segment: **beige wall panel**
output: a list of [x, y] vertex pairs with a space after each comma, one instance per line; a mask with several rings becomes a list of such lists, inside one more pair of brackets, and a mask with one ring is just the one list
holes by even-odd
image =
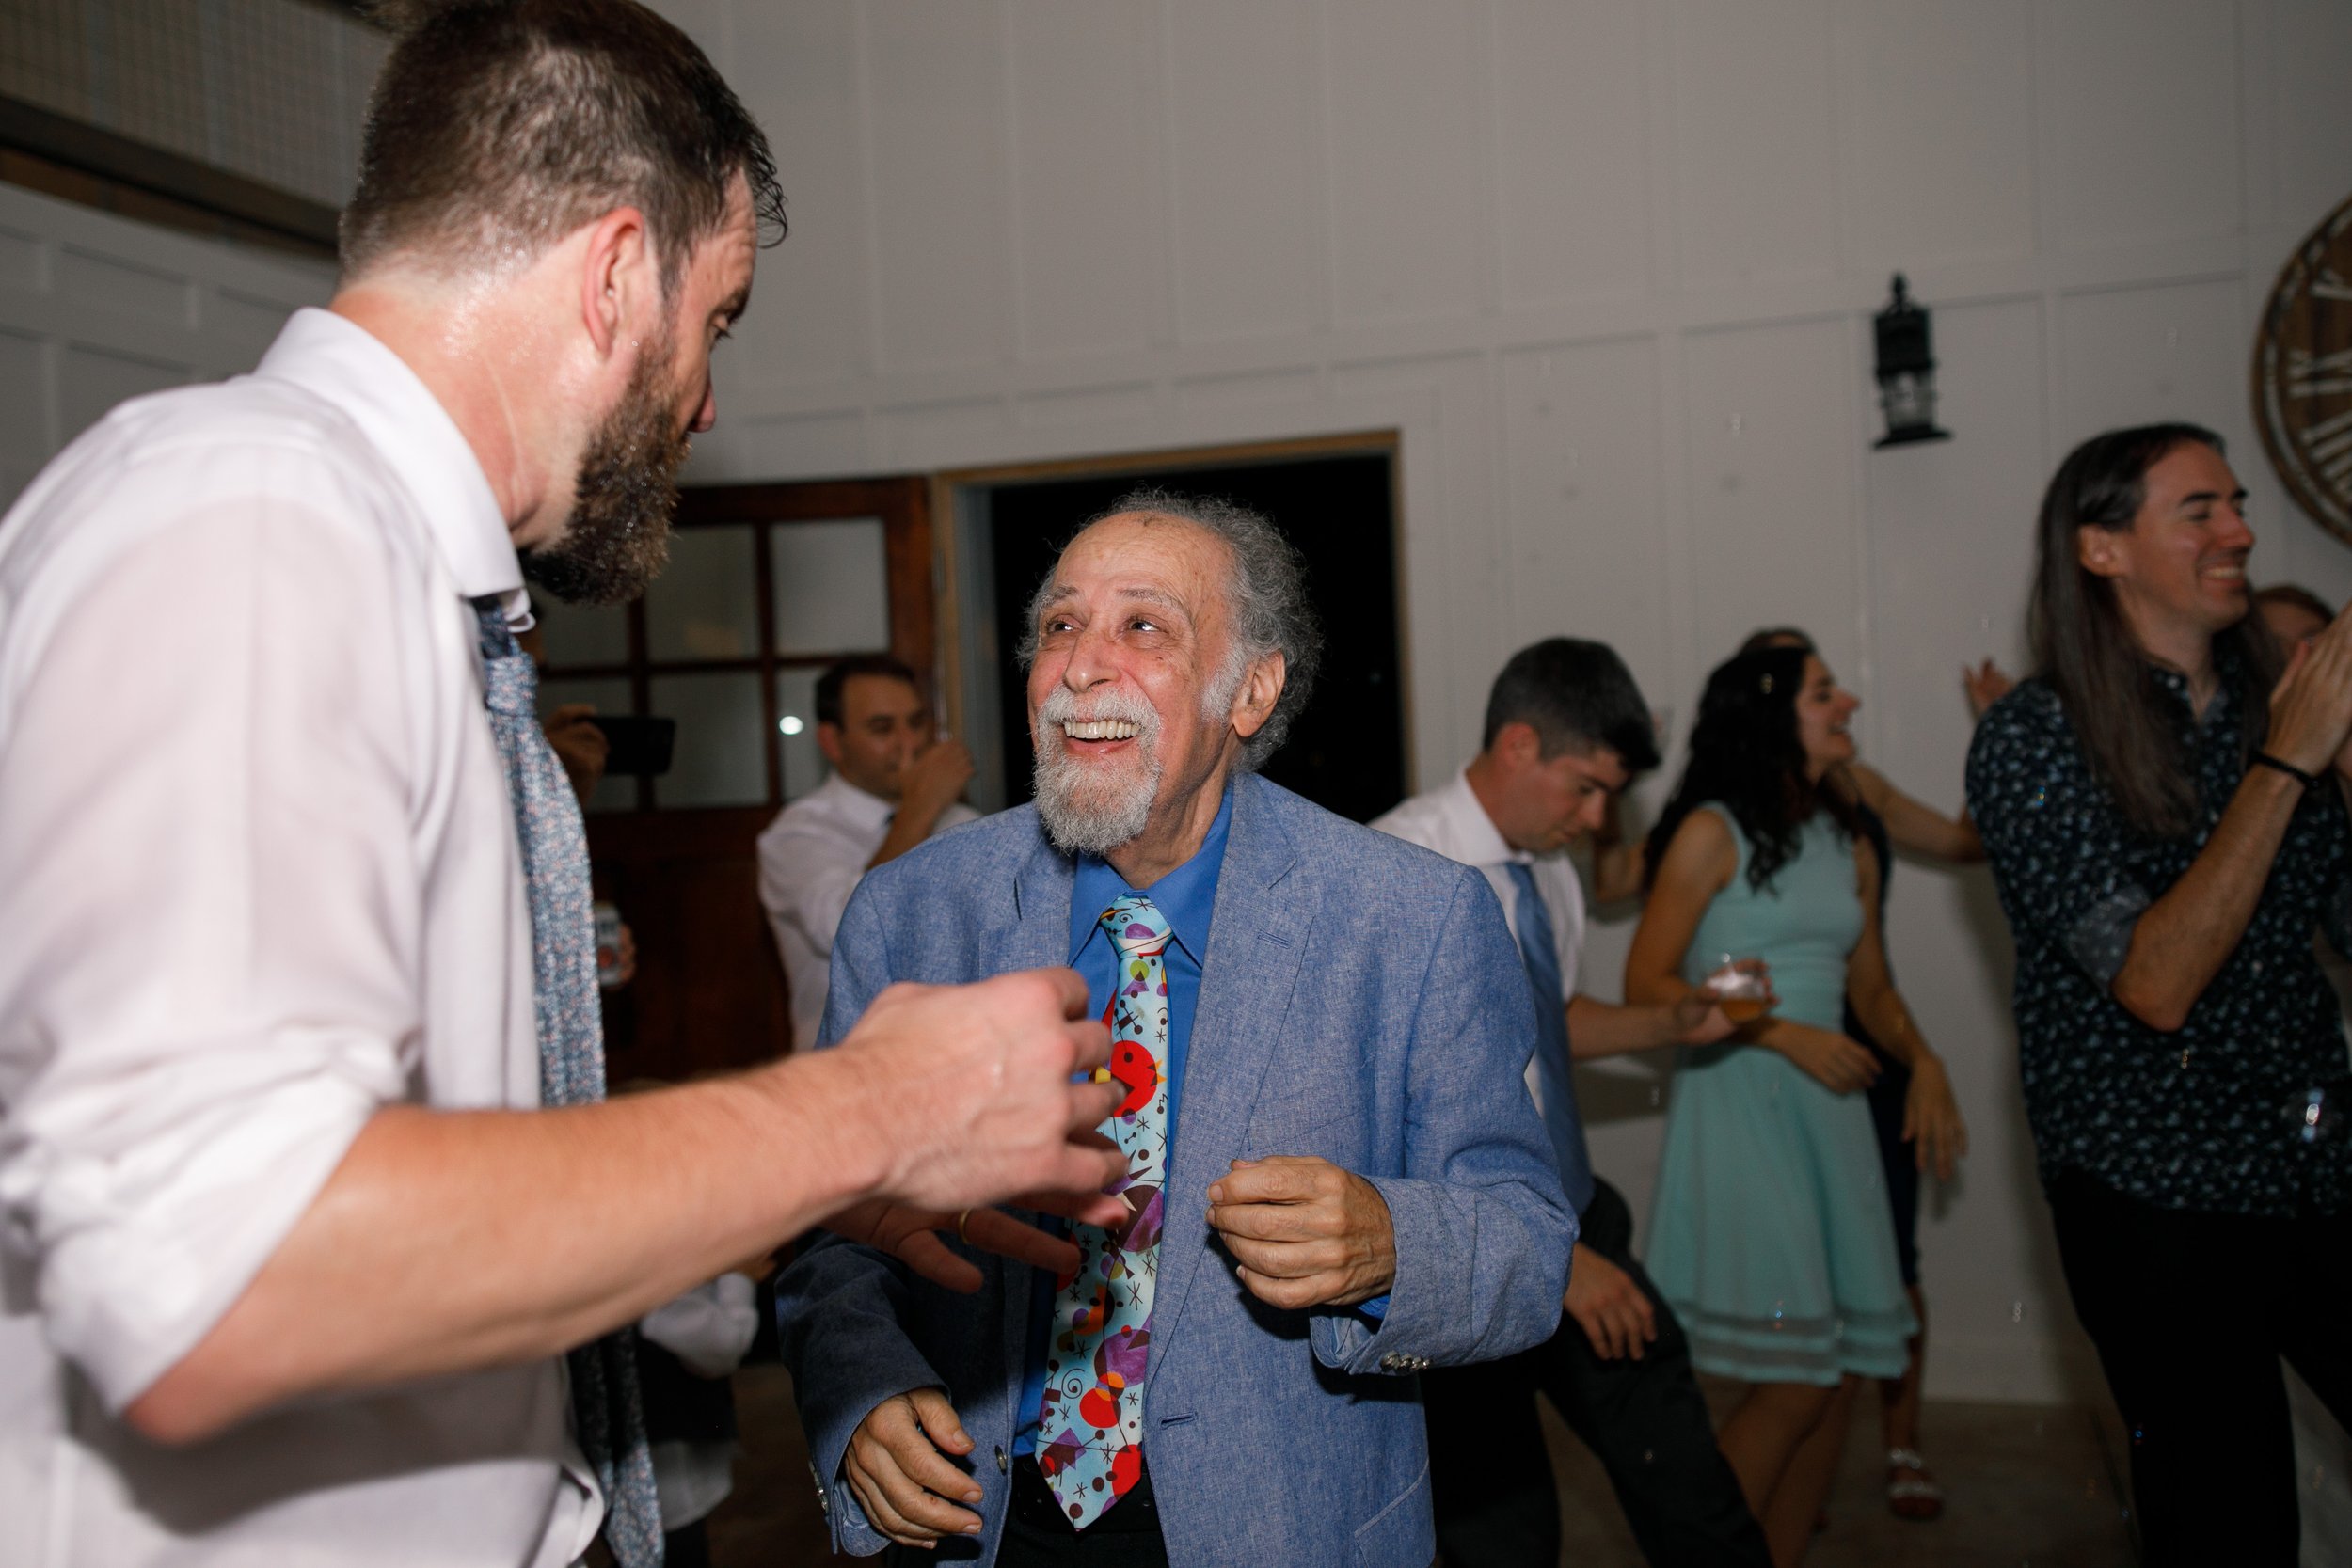
[[1840, 215], [1847, 266], [1867, 276], [1970, 261], [2027, 256], [2034, 249], [2032, 8], [2027, 0], [1838, 0], [1836, 14], [1837, 110], [1841, 134]]
[[896, 0], [862, 8], [868, 75], [867, 131], [871, 150], [881, 360], [891, 371], [982, 364], [1003, 357], [1010, 344], [1011, 210], [1005, 119], [1006, 73], [998, 8], [949, 0]]
[[721, 426], [696, 442], [697, 464], [682, 476], [688, 483], [723, 483], [744, 479], [832, 477], [863, 473], [870, 468], [866, 417], [855, 410], [728, 420], [723, 405]]
[[2042, 179], [2051, 238], [2060, 249], [2086, 250], [2146, 241], [2231, 234], [2242, 222], [2236, 28], [2232, 8], [2206, 0], [2080, 0], [2041, 8], [2040, 112], [2046, 127], [2047, 161]]
[[1191, 378], [1176, 384], [1178, 406], [1190, 410], [1301, 406], [1312, 404], [1319, 395], [1318, 378], [1313, 371], [1278, 371]]
[[1052, 358], [1136, 350], [1165, 335], [1164, 170], [1156, 8], [1144, 0], [1015, 0], [1009, 10], [1015, 88], [1012, 106], [1022, 349], [1028, 357]]
[[123, 261], [77, 247], [62, 247], [57, 258], [58, 291], [65, 300], [157, 326], [184, 330], [192, 325], [192, 293], [187, 277], [151, 267]]
[[2352, 193], [2352, 81], [2347, 80], [2345, 61], [2352, 58], [2352, 5], [2343, 0], [2274, 0], [2270, 7], [2279, 81], [2277, 222], [2300, 236]]
[[66, 427], [77, 435], [124, 400], [183, 384], [192, 378], [187, 366], [142, 359], [84, 345], [71, 345], [63, 352], [60, 374], [61, 412]]
[[866, 133], [862, 118], [856, 14], [847, 0], [796, 0], [790, 5], [743, 7], [735, 23], [739, 56], [764, 62], [760, 70], [737, 73], [737, 87], [770, 135], [791, 231], [780, 247], [762, 253], [751, 309], [718, 361], [722, 376], [745, 387], [787, 388], [832, 382], [872, 370], [874, 273]]
[[1836, 263], [1835, 153], [1827, 0], [1677, 0], [1672, 8], [1674, 116], [1681, 278], [1687, 287], [1714, 287], [1747, 281], [1825, 277]]
[[[1695, 671], [1701, 679], [1752, 630], [1770, 624], [1806, 628], [1842, 679], [1860, 681], [1854, 478], [1871, 434], [1854, 415], [1847, 323], [1824, 321], [1694, 334], [1684, 343], [1692, 626]], [[1698, 686], [1674, 699], [1686, 714], [1694, 712]]]
[[1504, 510], [1509, 541], [1508, 568], [1513, 648], [1550, 635], [1570, 635], [1608, 641], [1623, 656], [1654, 705], [1667, 701], [1672, 673], [1659, 471], [1659, 377], [1656, 341], [1644, 338], [1515, 352], [1502, 359]]
[[1494, 10], [1496, 155], [1502, 296], [1507, 304], [1640, 292], [1647, 281], [1650, 163], [1644, 135], [1646, 108], [1644, 6], [1626, 0], [1564, 8], [1550, 0], [1497, 0]]
[[1487, 145], [1482, 107], [1489, 97], [1476, 9], [1409, 0], [1353, 0], [1326, 9], [1329, 71], [1334, 310], [1341, 323], [1421, 319], [1465, 313], [1477, 303], [1489, 230], [1482, 193]]
[[1173, 194], [1170, 245], [1180, 339], [1189, 341], [1303, 334], [1317, 325], [1326, 309], [1325, 254], [1315, 12], [1304, 0], [1180, 0], [1167, 8]]
[[1033, 394], [1018, 400], [1017, 412], [1023, 423], [1048, 426], [1082, 425], [1149, 418], [1161, 404], [1157, 388], [1147, 383], [1080, 388]]
[[2061, 396], [2053, 465], [2076, 442], [2107, 428], [2185, 419], [2222, 434], [2242, 467], [2258, 458], [2247, 390], [2247, 365], [2252, 341], [2242, 289], [2233, 279], [2078, 293], [2061, 297], [2058, 309]]

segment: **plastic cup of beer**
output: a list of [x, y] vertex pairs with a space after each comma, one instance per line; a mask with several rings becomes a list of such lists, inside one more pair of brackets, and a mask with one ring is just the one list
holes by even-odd
[[1717, 998], [1717, 1006], [1734, 1023], [1748, 1023], [1764, 1016], [1771, 1006], [1769, 983], [1764, 975], [1746, 966], [1756, 961], [1744, 956], [1722, 954], [1718, 965], [1701, 984]]

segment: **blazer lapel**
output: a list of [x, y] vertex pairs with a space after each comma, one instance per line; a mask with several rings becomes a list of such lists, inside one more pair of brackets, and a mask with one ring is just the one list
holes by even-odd
[[[1225, 861], [1220, 872], [1177, 1117], [1152, 1328], [1155, 1343], [1169, 1343], [1210, 1241], [1205, 1219], [1207, 1187], [1246, 1153], [1247, 1130], [1263, 1078], [1285, 1033], [1285, 1016], [1319, 904], [1319, 895], [1298, 862], [1295, 847], [1275, 816], [1270, 787], [1253, 774], [1237, 779]], [[1165, 1357], [1152, 1356], [1145, 1407]]]
[[[1073, 871], [1071, 862], [1053, 847], [1040, 829], [1036, 847], [1016, 870], [1009, 920], [990, 929], [974, 957], [982, 974], [1068, 964], [1069, 927]], [[1030, 1412], [1018, 1408], [1028, 1365], [1032, 1291], [1036, 1288], [1036, 1269], [981, 1255], [975, 1259], [1003, 1286], [1002, 1377], [1010, 1423], [1002, 1439], [1008, 1445]]]
[[1001, 927], [992, 928], [980, 950], [973, 955], [984, 974], [1036, 968], [1067, 966], [1069, 959], [1069, 921], [1073, 875], [1072, 863], [1051, 846], [1041, 827], [1034, 848], [1016, 870], [1009, 917]]

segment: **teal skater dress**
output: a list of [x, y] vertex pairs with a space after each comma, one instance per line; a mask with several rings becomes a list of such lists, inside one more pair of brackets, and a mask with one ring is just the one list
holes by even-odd
[[[1879, 1153], [1865, 1095], [1833, 1093], [1773, 1049], [1727, 1044], [1682, 1050], [1666, 1122], [1647, 1262], [1657, 1287], [1683, 1322], [1700, 1370], [1748, 1381], [1835, 1385], [1843, 1373], [1899, 1377], [1915, 1323], [1902, 1287]], [[1798, 850], [1759, 892], [1747, 879], [1751, 845], [1722, 805], [1706, 805], [1732, 828], [1740, 869], [1706, 909], [1684, 959], [1684, 978], [1696, 985], [1727, 956], [1762, 958], [1770, 966], [1780, 1017], [1839, 1032], [1848, 960], [1864, 929], [1852, 844], [1822, 815], [1804, 824]]]

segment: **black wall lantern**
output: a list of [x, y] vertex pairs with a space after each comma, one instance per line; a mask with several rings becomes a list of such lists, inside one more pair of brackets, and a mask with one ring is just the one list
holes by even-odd
[[1950, 434], [1934, 424], [1936, 396], [1929, 311], [1909, 300], [1905, 277], [1898, 273], [1892, 279], [1893, 297], [1888, 307], [1874, 318], [1876, 362], [1874, 367], [1888, 431], [1874, 446], [1878, 449], [1949, 438]]

